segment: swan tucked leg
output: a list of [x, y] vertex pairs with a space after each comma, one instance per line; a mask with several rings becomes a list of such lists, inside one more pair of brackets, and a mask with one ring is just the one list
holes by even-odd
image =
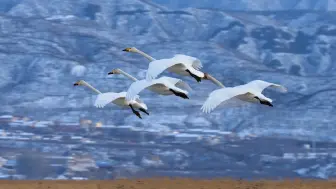
[[196, 79], [197, 82], [201, 82], [201, 77], [198, 76], [192, 73], [191, 73], [189, 69], [184, 70], [189, 73], [192, 77]]
[[169, 89], [169, 91], [170, 91], [175, 95], [184, 99], [189, 99], [189, 97], [185, 94], [181, 92], [176, 91], [172, 89]]
[[138, 109], [148, 115], [150, 114], [145, 110], [146, 109], [141, 108]]
[[142, 118], [139, 112], [135, 110], [131, 104], [129, 106], [131, 107], [132, 111], [135, 115], [141, 119], [142, 119]]
[[260, 104], [261, 104], [273, 107], [273, 106], [269, 101], [265, 100], [261, 100], [259, 97], [255, 96], [254, 98], [258, 100], [259, 100]]

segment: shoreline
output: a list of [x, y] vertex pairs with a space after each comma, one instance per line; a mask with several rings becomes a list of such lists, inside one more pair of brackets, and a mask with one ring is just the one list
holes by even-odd
[[336, 179], [332, 180], [297, 179], [275, 180], [255, 180], [251, 181], [245, 180], [236, 180], [227, 178], [219, 179], [218, 178], [212, 179], [201, 179], [179, 178], [168, 178], [164, 177], [162, 178], [132, 179], [101, 180], [0, 180], [0, 189], [12, 189], [16, 188], [25, 189], [55, 189], [59, 188], [66, 189], [75, 189], [79, 188], [92, 189], [112, 189], [116, 188], [125, 189], [161, 189], [159, 188], [168, 189], [186, 189], [190, 188], [195, 189], [227, 189], [236, 188], [243, 189], [247, 188], [262, 189], [278, 189], [282, 188], [309, 189], [317, 188], [330, 189], [336, 189]]

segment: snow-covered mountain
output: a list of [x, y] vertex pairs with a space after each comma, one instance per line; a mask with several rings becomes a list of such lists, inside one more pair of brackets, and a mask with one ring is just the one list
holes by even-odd
[[173, 8], [186, 8], [191, 6], [199, 8], [205, 8], [225, 10], [248, 11], [272, 11], [303, 10], [326, 11], [330, 11], [335, 10], [336, 6], [336, 0], [275, 0], [271, 1], [267, 0], [259, 0], [255, 1], [247, 0], [220, 0], [216, 1], [202, 0], [195, 1], [191, 0], [178, 1], [180, 0], [153, 0], [153, 1], [167, 6]]
[[[336, 13], [325, 11], [335, 9], [334, 0], [304, 1], [274, 1], [270, 4], [265, 4], [265, 0], [243, 1], [224, 0], [212, 5], [206, 1], [189, 1], [180, 5], [174, 0], [170, 4], [157, 0], [156, 3], [146, 0], [102, 0], [98, 1], [88, 0], [49, 0], [5, 0], [0, 2], [0, 61], [1, 112], [27, 115], [40, 119], [78, 120], [78, 116], [87, 117], [107, 123], [146, 126], [165, 125], [171, 127], [216, 127], [225, 130], [233, 130], [244, 134], [273, 135], [295, 137], [315, 137], [322, 140], [335, 140], [336, 129], [332, 126], [335, 120], [336, 91], [335, 81]], [[188, 101], [172, 96], [158, 96], [148, 91], [141, 93], [142, 99], [148, 104], [150, 115], [141, 120], [134, 116], [129, 109], [122, 110], [113, 105], [100, 109], [93, 108], [94, 93], [82, 87], [73, 88], [73, 83], [80, 79], [85, 80], [101, 91], [125, 91], [132, 81], [120, 76], [107, 76], [108, 72], [115, 68], [120, 68], [139, 78], [143, 78], [148, 64], [147, 60], [139, 55], [126, 53], [121, 50], [132, 45], [157, 58], [172, 57], [176, 52], [198, 57], [204, 65], [204, 71], [209, 72], [227, 86], [242, 84], [255, 79], [261, 79], [285, 85], [289, 90], [286, 95], [270, 90], [264, 92], [274, 100], [274, 108], [257, 105], [240, 108], [218, 110], [209, 115], [200, 113], [200, 107], [207, 95], [217, 87], [207, 81], [203, 81], [199, 84], [192, 79], [184, 77], [194, 90]], [[82, 69], [74, 71], [77, 67]]]

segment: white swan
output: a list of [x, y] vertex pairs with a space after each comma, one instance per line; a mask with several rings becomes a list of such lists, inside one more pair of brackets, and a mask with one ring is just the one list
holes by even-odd
[[129, 101], [134, 100], [139, 93], [143, 90], [147, 88], [153, 92], [154, 92], [161, 95], [173, 95], [173, 94], [177, 96], [185, 99], [189, 99], [188, 95], [188, 91], [192, 90], [188, 84], [179, 79], [170, 77], [162, 77], [150, 81], [146, 80], [139, 80], [127, 73], [120, 69], [115, 69], [108, 73], [109, 74], [121, 74], [125, 76], [134, 81], [131, 85], [127, 91], [126, 100]]
[[131, 48], [126, 48], [122, 51], [137, 53], [142, 55], [146, 58], [151, 61], [148, 68], [146, 78], [147, 80], [151, 80], [155, 78], [160, 74], [167, 69], [168, 71], [184, 76], [191, 76], [196, 79], [197, 82], [199, 82], [203, 79], [212, 81], [215, 84], [221, 87], [224, 87], [224, 85], [216, 79], [209, 74], [201, 71], [199, 70], [202, 68], [202, 64], [200, 60], [194, 57], [189, 56], [181, 54], [177, 54], [173, 57], [168, 59], [163, 59], [157, 60], [145, 53], [141, 51], [134, 47], [129, 47]]
[[233, 87], [229, 87], [215, 90], [211, 92], [201, 108], [202, 111], [206, 113], [210, 113], [212, 111], [218, 106], [234, 98], [238, 99], [241, 101], [249, 102], [254, 103], [258, 103], [266, 105], [271, 106], [273, 107], [272, 103], [272, 99], [268, 98], [262, 94], [262, 92], [265, 88], [270, 87], [278, 88], [282, 92], [287, 92], [287, 90], [284, 86], [260, 80], [255, 80], [245, 84]]
[[131, 108], [133, 113], [139, 117], [141, 120], [142, 118], [139, 112], [134, 109], [138, 109], [148, 115], [150, 114], [147, 111], [148, 109], [146, 104], [139, 99], [139, 96], [135, 96], [135, 100], [130, 101], [126, 101], [125, 97], [127, 93], [125, 92], [116, 93], [112, 92], [102, 93], [98, 90], [85, 81], [84, 80], [80, 80], [75, 83], [74, 82], [74, 86], [85, 86], [92, 90], [93, 91], [98, 94], [98, 95], [95, 101], [94, 106], [98, 108], [101, 108], [105, 106], [110, 103], [116, 104], [117, 105], [121, 107], [129, 107]]

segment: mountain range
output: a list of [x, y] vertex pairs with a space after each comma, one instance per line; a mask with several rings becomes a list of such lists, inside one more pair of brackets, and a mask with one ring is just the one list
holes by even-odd
[[[74, 0], [2, 0], [0, 4], [0, 68], [1, 113], [26, 115], [42, 120], [77, 121], [81, 116], [107, 124], [120, 125], [136, 125], [140, 127], [168, 128], [216, 128], [233, 131], [242, 135], [249, 134], [286, 137], [305, 138], [309, 137], [319, 140], [335, 140], [336, 131], [333, 127], [336, 101], [335, 75], [336, 19], [336, 0], [319, 0], [273, 1], [257, 0], [253, 1], [241, 0], [237, 1], [225, 0], [213, 2], [184, 0], [186, 1], [110, 0]], [[112, 69], [119, 68], [139, 78], [144, 78], [149, 61], [140, 55], [127, 53], [122, 51], [125, 47], [136, 47], [157, 59], [169, 57], [181, 53], [199, 58], [204, 66], [203, 70], [211, 74], [227, 86], [234, 86], [258, 79], [281, 84], [288, 88], [288, 93], [282, 94], [270, 89], [265, 90], [265, 94], [274, 100], [274, 107], [253, 105], [236, 108], [219, 109], [208, 115], [201, 113], [200, 108], [209, 93], [218, 87], [207, 81], [198, 82], [188, 77], [180, 77], [165, 71], [164, 75], [178, 77], [189, 83], [193, 89], [189, 100], [180, 99], [174, 96], [159, 96], [148, 91], [141, 93], [141, 98], [148, 106], [150, 115], [141, 120], [134, 116], [129, 109], [122, 110], [118, 107], [113, 105], [98, 109], [93, 106], [95, 94], [83, 87], [74, 87], [73, 82], [83, 79], [104, 93], [110, 91], [117, 92], [126, 91], [132, 81], [122, 76], [107, 75]], [[71, 70], [80, 65], [86, 68], [84, 75], [73, 75]]]

